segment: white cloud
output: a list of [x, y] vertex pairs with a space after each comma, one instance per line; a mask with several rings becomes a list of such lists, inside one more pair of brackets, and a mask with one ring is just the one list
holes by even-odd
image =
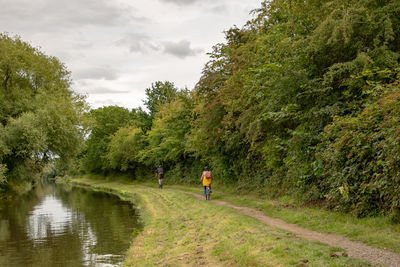
[[117, 106], [123, 106], [123, 103], [119, 101], [116, 101], [112, 99], [108, 98], [109, 99], [99, 100], [94, 101], [94, 105], [95, 104], [93, 108], [97, 108], [98, 107], [114, 105]]
[[[210, 0], [159, 0], [162, 2], [171, 3], [179, 5], [191, 5], [197, 3], [211, 2]], [[219, 0], [213, 0], [212, 2], [219, 2]]]
[[165, 54], [169, 54], [177, 57], [183, 59], [190, 56], [195, 56], [204, 51], [199, 48], [191, 48], [191, 44], [188, 40], [183, 40], [175, 42], [171, 41], [167, 41], [157, 42], [153, 40], [148, 36], [144, 34], [138, 33], [131, 33], [122, 39], [121, 39], [116, 42], [117, 45], [122, 46], [128, 47], [129, 52], [136, 53], [140, 53], [147, 54], [152, 53], [161, 52]]
[[129, 91], [127, 90], [118, 90], [112, 89], [105, 87], [98, 87], [91, 90], [87, 91], [88, 94], [122, 94], [129, 93]]
[[153, 82], [169, 80], [181, 88], [188, 86], [190, 90], [200, 78], [202, 68], [209, 58], [205, 54], [214, 44], [225, 41], [223, 31], [235, 25], [243, 25], [249, 17], [248, 12], [252, 9], [259, 7], [262, 0], [131, 0], [34, 0], [1, 0], [0, 17], [0, 32], [8, 32], [12, 35], [16, 34], [45, 53], [59, 58], [73, 74], [74, 90], [88, 95], [87, 100], [94, 107], [101, 105], [116, 104], [131, 108], [142, 105], [145, 94], [144, 90]]
[[164, 53], [169, 54], [170, 54], [179, 58], [185, 58], [189, 56], [194, 56], [202, 52], [203, 52], [203, 50], [198, 48], [191, 48], [191, 45], [189, 41], [185, 40], [182, 40], [178, 42], [164, 42]]
[[218, 13], [217, 14], [226, 12], [229, 8], [228, 6], [224, 4], [219, 4], [221, 5], [211, 6], [206, 8], [206, 10], [214, 13]]
[[111, 27], [134, 21], [146, 22], [147, 18], [136, 15], [133, 9], [126, 5], [116, 4], [112, 1], [100, 0], [87, 0], [83, 1], [79, 0], [43, 0], [39, 1], [21, 0], [5, 0], [0, 10], [0, 16], [2, 21], [13, 21], [19, 29], [29, 29], [40, 32], [72, 31], [78, 28], [94, 26], [105, 27]]
[[128, 47], [130, 52], [148, 53], [152, 51], [155, 51], [160, 50], [159, 46], [153, 41], [151, 39], [147, 34], [139, 33], [130, 33], [125, 36], [125, 37], [121, 39], [116, 42], [117, 45], [127, 46]]
[[182, 5], [187, 5], [192, 4], [196, 2], [200, 2], [200, 0], [162, 0], [160, 1], [165, 2], [172, 3]]
[[74, 78], [79, 80], [84, 79], [99, 79], [110, 80], [114, 80], [118, 79], [118, 74], [116, 70], [108, 66], [95, 66], [93, 67], [88, 67], [84, 69], [78, 70], [74, 73]]

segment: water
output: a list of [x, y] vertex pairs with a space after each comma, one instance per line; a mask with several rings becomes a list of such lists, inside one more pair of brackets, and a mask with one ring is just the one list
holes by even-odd
[[74, 187], [59, 186], [49, 184], [40, 186], [31, 193], [11, 202], [0, 202], [0, 266], [105, 266], [117, 266], [121, 264], [133, 238], [132, 232], [139, 230], [137, 215], [130, 203], [124, 202], [112, 195], [90, 191]]

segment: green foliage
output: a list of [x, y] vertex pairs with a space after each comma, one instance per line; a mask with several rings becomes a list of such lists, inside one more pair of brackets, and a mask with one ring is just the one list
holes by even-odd
[[129, 169], [135, 169], [139, 164], [138, 155], [144, 148], [146, 144], [144, 135], [142, 130], [133, 126], [128, 126], [119, 129], [112, 137], [110, 142], [108, 146], [108, 151], [106, 157], [109, 163], [109, 165], [112, 169], [116, 169], [122, 171], [126, 171]]
[[88, 114], [91, 124], [90, 128], [91, 130], [90, 136], [86, 142], [86, 150], [82, 162], [83, 168], [90, 172], [101, 172], [108, 169], [108, 162], [106, 158], [107, 148], [113, 134], [121, 127], [126, 126], [132, 117], [131, 113], [125, 108], [114, 106], [109, 106], [91, 110]]
[[151, 85], [151, 87], [146, 89], [146, 94], [147, 98], [144, 102], [145, 105], [148, 109], [150, 113], [151, 118], [153, 118], [155, 114], [159, 109], [160, 106], [171, 101], [176, 97], [177, 89], [173, 83], [168, 81], [163, 82], [159, 81], [157, 81]]
[[0, 107], [0, 119], [4, 126], [8, 117], [17, 117], [24, 112], [33, 110], [38, 103], [32, 100], [38, 93], [51, 94], [61, 94], [65, 97], [71, 96], [73, 92], [69, 90], [70, 82], [69, 73], [63, 64], [59, 62], [56, 58], [47, 56], [35, 48], [24, 42], [17, 37], [12, 38], [0, 33], [0, 77], [1, 89], [0, 100], [2, 104]]
[[[363, 89], [369, 80], [360, 77], [368, 70], [383, 69], [392, 69], [399, 65], [399, 30], [398, 12], [400, 7], [396, 1], [389, 1], [377, 5], [375, 1], [336, 1], [272, 1], [263, 3], [262, 8], [255, 11], [256, 17], [242, 29], [233, 28], [226, 33], [227, 44], [216, 45], [195, 89], [196, 113], [190, 137], [190, 147], [195, 153], [208, 161], [227, 180], [236, 180], [258, 187], [279, 187], [284, 191], [288, 189], [309, 191], [320, 171], [314, 155], [323, 130], [335, 115], [358, 114], [362, 109], [363, 103], [368, 102], [371, 94]], [[380, 81], [386, 80], [376, 77]]]
[[[170, 82], [156, 82], [146, 89], [147, 98], [144, 102], [149, 113], [139, 109], [131, 114], [131, 128], [121, 123], [97, 137], [94, 129], [87, 143], [86, 165], [92, 171], [111, 167], [118, 170], [135, 169], [140, 163], [151, 169], [160, 162], [167, 166], [167, 179], [172, 172], [191, 181], [200, 173], [203, 163], [211, 166], [214, 176], [222, 183], [234, 183], [240, 192], [251, 190], [274, 195], [296, 194], [307, 201], [324, 200], [331, 208], [342, 207], [362, 215], [399, 210], [398, 197], [393, 191], [397, 186], [396, 130], [397, 110], [392, 106], [385, 111], [385, 105], [397, 105], [397, 75], [400, 64], [400, 2], [396, 0], [377, 1], [373, 0], [311, 0], [274, 0], [263, 2], [260, 8], [253, 12], [254, 17], [241, 29], [234, 27], [225, 32], [226, 42], [215, 45], [198, 83], [190, 94], [179, 90]], [[119, 127], [126, 127], [112, 137]]]
[[77, 154], [82, 144], [83, 129], [78, 126], [85, 107], [84, 99], [74, 94], [70, 88], [70, 76], [64, 65], [55, 58], [46, 55], [16, 37], [12, 38], [4, 34], [0, 34], [0, 167], [0, 178], [3, 187], [7, 187], [5, 181], [15, 183], [16, 186], [32, 180], [39, 174], [43, 166], [47, 162], [57, 158], [61, 161], [67, 160]]
[[50, 96], [38, 96], [38, 100], [37, 115], [40, 119], [41, 128], [46, 132], [47, 138], [47, 145], [46, 149], [59, 156], [65, 158], [72, 157], [79, 152], [82, 146], [84, 130], [86, 130], [83, 124], [83, 116], [82, 112], [76, 112], [85, 110], [85, 103], [80, 96], [74, 96], [69, 98], [68, 101], [55, 95]]
[[148, 133], [147, 138], [148, 146], [140, 154], [140, 160], [148, 165], [154, 166], [163, 162], [164, 163], [174, 164], [180, 161], [184, 161], [187, 156], [186, 149], [186, 139], [190, 130], [191, 114], [193, 102], [187, 93], [182, 95], [176, 100], [172, 101], [161, 106], [159, 112], [157, 113], [153, 122], [153, 126]]
[[40, 128], [40, 118], [35, 114], [31, 112], [27, 112], [29, 113], [24, 113], [16, 119], [11, 118], [5, 128], [5, 134], [3, 137], [7, 146], [11, 150], [14, 159], [23, 159], [30, 158], [31, 155], [34, 155], [39, 153], [45, 149], [46, 139], [46, 135], [44, 131]]
[[[186, 150], [186, 138], [189, 133], [193, 106], [193, 102], [188, 90], [178, 90], [169, 82], [156, 82], [147, 91], [148, 98], [144, 102], [155, 114], [145, 112], [139, 108], [130, 112], [124, 108], [116, 107], [105, 107], [90, 111], [88, 115], [90, 122], [90, 135], [86, 142], [86, 146], [81, 163], [86, 172], [128, 172], [135, 175], [147, 176], [156, 165], [163, 163], [167, 167], [183, 162], [184, 167], [193, 160]], [[144, 177], [133, 177], [138, 180]]]
[[139, 107], [139, 108], [135, 110], [135, 109], [132, 110], [133, 120], [135, 121], [135, 125], [136, 125], [141, 128], [143, 132], [146, 132], [150, 130], [152, 125], [152, 119], [151, 115], [147, 113]]
[[366, 106], [362, 112], [356, 117], [336, 117], [331, 125], [326, 127], [319, 155], [319, 159], [323, 162], [324, 174], [319, 184], [319, 188], [327, 197], [331, 206], [338, 209], [353, 210], [357, 215], [362, 216], [372, 213], [389, 212], [396, 212], [400, 207], [400, 149], [400, 127], [398, 123], [400, 119], [400, 85], [398, 81], [386, 87], [384, 95]]
[[7, 173], [7, 168], [5, 164], [0, 164], [0, 185], [3, 184], [4, 184], [7, 182], [6, 171]]

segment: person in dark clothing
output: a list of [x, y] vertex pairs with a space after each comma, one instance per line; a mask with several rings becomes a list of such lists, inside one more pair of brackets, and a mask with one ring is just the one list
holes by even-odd
[[162, 189], [164, 176], [164, 170], [162, 166], [160, 164], [156, 170], [156, 175], [158, 178], [158, 186], [161, 190]]

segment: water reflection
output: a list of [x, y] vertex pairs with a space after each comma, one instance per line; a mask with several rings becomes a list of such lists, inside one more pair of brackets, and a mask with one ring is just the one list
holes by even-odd
[[62, 188], [51, 185], [45, 185], [38, 188], [32, 193], [17, 200], [12, 203], [0, 203], [0, 266], [117, 266], [123, 261], [123, 255], [129, 246], [132, 239], [132, 232], [138, 227], [136, 214], [129, 203], [123, 202], [114, 196], [101, 193], [96, 193], [76, 188]]
[[55, 236], [65, 234], [69, 224], [71, 223], [73, 214], [72, 210], [67, 208], [63, 206], [61, 201], [54, 196], [46, 196], [42, 203], [36, 206], [29, 216], [28, 223], [26, 228], [31, 230], [28, 233], [28, 238], [35, 242], [41, 242], [47, 240], [48, 234]]

